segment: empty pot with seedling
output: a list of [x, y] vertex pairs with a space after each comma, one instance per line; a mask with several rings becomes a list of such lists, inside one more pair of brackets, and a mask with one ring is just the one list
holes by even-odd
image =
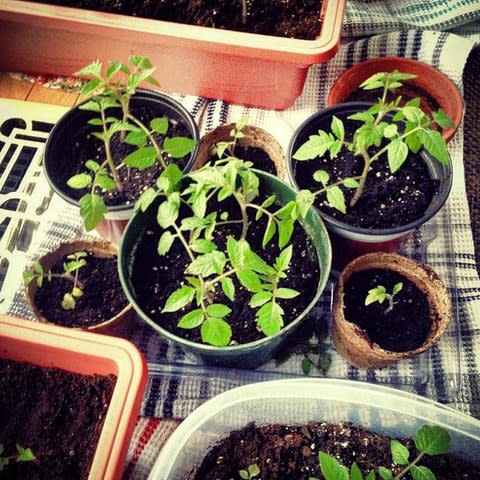
[[452, 312], [451, 300], [446, 285], [429, 266], [398, 254], [378, 252], [363, 255], [350, 262], [340, 274], [335, 290], [332, 313], [333, 317], [332, 337], [337, 351], [350, 363], [361, 368], [380, 368], [403, 359], [410, 358], [427, 350], [438, 342], [449, 326]]
[[287, 185], [272, 175], [251, 169], [251, 163], [232, 156], [194, 171], [184, 178], [176, 165], [171, 165], [161, 174], [155, 189], [148, 190], [139, 201], [139, 210], [127, 226], [120, 252], [120, 277], [127, 296], [139, 315], [162, 335], [178, 344], [202, 361], [219, 365], [254, 367], [266, 362], [281, 344], [302, 322], [321, 294], [328, 278], [330, 265], [330, 243], [322, 222], [314, 210]]
[[445, 140], [436, 128], [450, 126], [452, 122], [440, 109], [429, 116], [419, 108], [419, 99], [415, 98], [403, 104], [398, 96], [392, 101], [387, 100], [387, 94], [401, 87], [404, 80], [410, 79], [412, 75], [395, 71], [390, 73], [376, 73], [361, 85], [366, 90], [379, 90], [377, 102], [373, 104], [352, 102], [330, 107], [310, 117], [297, 130], [289, 146], [289, 174], [292, 182], [300, 189], [310, 192], [311, 202], [317, 207], [329, 230], [334, 248], [334, 264], [339, 270], [352, 258], [370, 251], [397, 251], [412, 231], [430, 219], [446, 202], [452, 183], [452, 168]]
[[128, 64], [112, 61], [104, 67], [101, 62], [95, 61], [78, 72], [78, 76], [89, 79], [81, 91], [88, 99], [65, 114], [54, 127], [47, 140], [44, 156], [44, 170], [51, 186], [66, 201], [78, 206], [86, 231], [96, 229], [108, 240], [118, 242], [122, 231], [132, 213], [134, 204], [144, 190], [153, 185], [160, 172], [170, 163], [175, 162], [182, 169], [188, 171], [194, 160], [198, 139], [198, 129], [193, 119], [183, 106], [171, 98], [158, 92], [138, 88], [143, 83], [158, 85], [153, 76], [155, 68], [146, 57], [131, 56]]
[[125, 335], [134, 324], [133, 311], [123, 292], [117, 272], [117, 261], [118, 249], [115, 245], [100, 239], [84, 239], [63, 243], [36, 261], [23, 275], [27, 300], [36, 318], [41, 321], [64, 326], [117, 335]]

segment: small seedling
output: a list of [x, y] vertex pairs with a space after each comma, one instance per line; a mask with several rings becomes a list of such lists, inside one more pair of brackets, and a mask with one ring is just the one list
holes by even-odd
[[260, 469], [256, 463], [249, 465], [247, 469], [245, 470], [246, 469], [239, 470], [239, 475], [242, 480], [262, 480], [259, 476], [261, 472], [260, 473]]
[[4, 445], [0, 443], [0, 471], [4, 470], [4, 469], [11, 461], [20, 462], [27, 462], [36, 460], [36, 457], [33, 452], [30, 448], [25, 448], [18, 444], [16, 444], [16, 448], [17, 452], [11, 455], [5, 455], [4, 450]]
[[[171, 159], [179, 159], [190, 153], [195, 145], [195, 140], [182, 136], [168, 136], [172, 124], [166, 116], [152, 119], [148, 125], [132, 113], [131, 100], [137, 89], [142, 82], [159, 85], [153, 76], [155, 69], [148, 58], [134, 55], [129, 58], [129, 65], [113, 60], [107, 65], [104, 72], [102, 63], [98, 61], [92, 62], [74, 75], [91, 79], [83, 87], [81, 95], [92, 97], [78, 108], [97, 114], [87, 123], [99, 129], [91, 135], [100, 140], [103, 147], [104, 157], [99, 160], [88, 159], [85, 164], [85, 171], [71, 177], [66, 183], [73, 189], [89, 189], [80, 199], [80, 213], [87, 231], [92, 230], [104, 217], [107, 209], [103, 196], [107, 191], [124, 191], [124, 186], [120, 173], [123, 169], [126, 173], [125, 178], [130, 178], [132, 168], [141, 170], [151, 167], [157, 162], [164, 169]], [[112, 152], [112, 142], [116, 138], [129, 146], [130, 152], [124, 158], [118, 159], [114, 158]]]
[[396, 303], [394, 299], [397, 294], [403, 289], [403, 282], [399, 282], [394, 285], [391, 293], [387, 293], [387, 291], [385, 287], [381, 285], [369, 290], [367, 296], [365, 300], [365, 305], [367, 306], [373, 303], [377, 302], [382, 305], [385, 300], [388, 302], [388, 306], [384, 312], [385, 316], [392, 311], [394, 306]]
[[[396, 440], [391, 440], [390, 444], [393, 463], [405, 467], [396, 475], [389, 469], [380, 465], [378, 473], [382, 480], [402, 480], [409, 471], [414, 480], [435, 480], [437, 476], [427, 467], [418, 465], [421, 459], [426, 455], [437, 455], [447, 453], [450, 447], [450, 436], [447, 431], [440, 427], [424, 425], [415, 433], [414, 442], [419, 454], [410, 462], [410, 453], [406, 446]], [[371, 471], [364, 477], [360, 469], [354, 462], [349, 470], [344, 466], [334, 457], [324, 452], [319, 452], [319, 459], [321, 471], [326, 480], [365, 480], [376, 480], [376, 475], [374, 471]], [[318, 480], [313, 476], [308, 480]]]
[[88, 263], [86, 259], [88, 255], [85, 251], [70, 253], [67, 257], [68, 261], [63, 263], [63, 273], [53, 273], [49, 269], [46, 273], [41, 265], [38, 261], [33, 265], [32, 270], [27, 270], [23, 272], [24, 285], [29, 285], [32, 281], [36, 281], [38, 287], [41, 288], [45, 278], [50, 281], [54, 278], [65, 278], [72, 282], [72, 289], [64, 294], [61, 305], [64, 310], [73, 310], [76, 306], [76, 298], [83, 296], [83, 285], [79, 278], [79, 270]]
[[[345, 214], [347, 209], [355, 206], [363, 194], [366, 182], [373, 163], [377, 161], [387, 161], [391, 173], [395, 174], [402, 166], [410, 152], [417, 153], [422, 147], [442, 164], [448, 165], [450, 161], [445, 140], [439, 131], [434, 128], [435, 124], [442, 128], [453, 126], [453, 122], [441, 109], [430, 116], [421, 110], [419, 97], [402, 104], [400, 95], [392, 101], [387, 101], [387, 94], [402, 86], [402, 81], [412, 79], [415, 75], [396, 71], [389, 73], [383, 72], [373, 75], [361, 84], [361, 88], [366, 90], [383, 89], [377, 102], [367, 110], [350, 115], [347, 119], [360, 122], [351, 139], [347, 138], [343, 121], [333, 115], [330, 131], [319, 130], [297, 149], [293, 156], [296, 161], [309, 161], [324, 157], [327, 152], [332, 160], [344, 149], [363, 159], [363, 167], [360, 175], [343, 178], [331, 178], [326, 170], [320, 169], [314, 172], [313, 179], [319, 184], [319, 188], [311, 193], [311, 202], [321, 195], [325, 195], [328, 205]], [[347, 207], [343, 189], [354, 189], [355, 191]]]

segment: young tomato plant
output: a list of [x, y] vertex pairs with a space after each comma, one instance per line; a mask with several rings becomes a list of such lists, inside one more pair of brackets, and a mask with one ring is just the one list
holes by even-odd
[[[319, 189], [311, 193], [311, 202], [317, 197], [324, 194], [329, 205], [343, 213], [356, 204], [362, 196], [372, 163], [378, 161], [386, 161], [392, 174], [396, 173], [402, 166], [410, 152], [417, 153], [422, 147], [443, 165], [450, 162], [445, 140], [439, 131], [434, 128], [436, 124], [442, 128], [452, 126], [453, 122], [441, 109], [430, 116], [419, 107], [421, 99], [415, 98], [402, 105], [400, 95], [392, 101], [387, 100], [387, 95], [402, 86], [403, 81], [415, 78], [415, 75], [395, 71], [390, 73], [383, 72], [375, 74], [361, 84], [361, 88], [368, 90], [381, 89], [379, 100], [367, 110], [350, 115], [348, 119], [359, 123], [351, 138], [347, 138], [344, 122], [336, 116], [332, 117], [330, 131], [319, 130], [297, 149], [293, 156], [296, 161], [310, 161], [328, 154], [332, 160], [342, 151], [346, 149], [363, 160], [363, 167], [360, 175], [342, 178], [330, 178], [330, 174], [325, 170], [319, 169], [313, 175], [314, 180], [319, 183]], [[344, 188], [356, 190], [349, 203], [346, 204]]]
[[394, 299], [397, 294], [403, 289], [403, 282], [399, 282], [394, 285], [391, 293], [388, 293], [386, 289], [383, 285], [379, 285], [374, 288], [369, 290], [367, 296], [365, 300], [365, 305], [367, 306], [373, 303], [377, 302], [381, 304], [386, 300], [388, 304], [387, 308], [384, 312], [385, 315], [392, 311], [395, 304], [396, 303]]
[[76, 306], [76, 299], [84, 295], [82, 282], [78, 278], [80, 269], [87, 264], [87, 252], [75, 252], [67, 256], [67, 261], [63, 265], [63, 273], [53, 273], [49, 269], [46, 273], [41, 265], [38, 261], [33, 265], [32, 269], [23, 272], [23, 276], [24, 284], [26, 285], [35, 280], [39, 288], [41, 288], [45, 277], [49, 282], [54, 278], [64, 278], [70, 281], [72, 285], [72, 289], [64, 294], [61, 305], [64, 310], [73, 310]]
[[7, 465], [12, 461], [19, 462], [27, 462], [36, 460], [36, 457], [33, 452], [30, 448], [25, 448], [18, 444], [16, 444], [16, 452], [10, 455], [6, 455], [4, 451], [4, 445], [0, 443], [0, 471], [4, 470]]
[[[164, 168], [170, 160], [182, 158], [193, 150], [195, 143], [193, 139], [182, 136], [168, 136], [172, 126], [171, 121], [166, 117], [153, 118], [147, 125], [131, 111], [131, 100], [141, 82], [159, 85], [153, 76], [155, 68], [146, 57], [131, 56], [127, 64], [112, 60], [106, 67], [104, 72], [102, 62], [94, 61], [75, 74], [80, 77], [86, 77], [90, 79], [83, 87], [81, 94], [92, 98], [78, 107], [83, 110], [94, 112], [96, 116], [87, 122], [93, 127], [99, 128], [91, 134], [102, 143], [103, 158], [99, 161], [88, 159], [85, 163], [85, 171], [72, 176], [67, 182], [70, 188], [88, 190], [80, 199], [80, 213], [87, 231], [92, 230], [103, 219], [107, 209], [103, 196], [105, 192], [116, 190], [120, 192], [125, 188], [122, 178], [130, 178], [132, 168], [143, 170], [152, 166], [157, 162]], [[122, 158], [114, 158], [112, 151], [112, 143], [114, 139], [119, 140], [130, 147], [130, 152]], [[121, 170], [125, 171], [126, 175], [120, 175]]]
[[[207, 165], [184, 178], [177, 165], [171, 164], [161, 174], [154, 188], [147, 190], [136, 205], [144, 211], [157, 196], [161, 195], [161, 202], [158, 207], [157, 222], [163, 231], [158, 244], [158, 255], [167, 255], [175, 241], [181, 246], [190, 259], [179, 287], [166, 299], [162, 312], [180, 312], [183, 308], [188, 313], [181, 313], [178, 327], [186, 329], [199, 328], [203, 342], [216, 346], [225, 346], [230, 343], [232, 332], [228, 319], [231, 309], [229, 304], [217, 302], [215, 292], [220, 290], [229, 301], [233, 301], [239, 284], [250, 294], [249, 307], [256, 311], [257, 326], [267, 337], [281, 330], [284, 324], [284, 311], [278, 300], [290, 300], [299, 295], [298, 291], [283, 286], [292, 258], [291, 238], [296, 221], [304, 217], [307, 211], [301, 197], [282, 205], [277, 205], [275, 194], [259, 201], [260, 178], [250, 169], [251, 163], [229, 156], [211, 165]], [[260, 252], [254, 251], [247, 238], [251, 225], [261, 219], [265, 219], [261, 250], [275, 238], [279, 248], [279, 254], [270, 265], [263, 259]], [[216, 241], [216, 233], [229, 224], [237, 224], [239, 235], [229, 235], [223, 248]], [[231, 204], [235, 205], [234, 209], [239, 215], [231, 215]], [[227, 200], [231, 203], [229, 208], [222, 207]]]

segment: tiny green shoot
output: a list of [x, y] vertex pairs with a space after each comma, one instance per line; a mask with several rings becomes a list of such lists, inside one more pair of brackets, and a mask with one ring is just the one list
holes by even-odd
[[16, 453], [10, 455], [6, 455], [4, 449], [4, 445], [0, 443], [0, 471], [4, 470], [7, 465], [12, 461], [19, 462], [28, 462], [36, 460], [36, 457], [33, 452], [30, 448], [25, 448], [18, 444], [16, 444]]
[[248, 469], [242, 469], [238, 471], [239, 475], [242, 480], [251, 480], [255, 479], [260, 480], [260, 469], [256, 463], [253, 463], [246, 468]]
[[377, 302], [382, 305], [386, 299], [388, 305], [384, 313], [386, 315], [392, 311], [396, 303], [394, 299], [397, 294], [403, 289], [403, 282], [399, 282], [394, 285], [391, 293], [388, 293], [386, 289], [383, 285], [379, 285], [374, 288], [369, 290], [367, 296], [365, 300], [365, 305], [367, 306], [373, 303]]

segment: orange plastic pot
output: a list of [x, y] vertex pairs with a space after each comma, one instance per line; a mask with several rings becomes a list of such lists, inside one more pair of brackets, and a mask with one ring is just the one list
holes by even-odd
[[105, 62], [110, 59], [126, 60], [130, 54], [147, 55], [159, 68], [156, 76], [163, 90], [222, 99], [228, 102], [272, 109], [282, 109], [290, 106], [302, 91], [308, 68], [312, 64], [325, 62], [335, 54], [338, 48], [346, 0], [324, 0], [322, 9], [323, 27], [318, 38], [311, 41], [237, 32], [113, 14], [14, 0], [2, 0], [0, 7], [0, 43], [8, 46], [2, 53], [2, 66], [3, 70], [70, 75], [96, 58]]
[[462, 121], [464, 110], [463, 100], [455, 84], [441, 71], [425, 63], [408, 58], [400, 57], [382, 57], [366, 60], [346, 70], [336, 79], [329, 92], [327, 100], [327, 107], [346, 102], [350, 95], [359, 88], [360, 84], [375, 73], [382, 72], [390, 72], [395, 70], [416, 75], [415, 79], [405, 82], [426, 92], [433, 98], [440, 107], [454, 122], [454, 127], [444, 129], [442, 134], [447, 141], [452, 138]]
[[104, 480], [121, 479], [129, 443], [136, 423], [138, 412], [147, 381], [147, 370], [144, 358], [134, 345], [123, 339], [68, 329], [51, 325], [0, 315], [0, 357], [14, 361], [31, 363], [43, 367], [53, 367], [80, 374], [89, 375], [93, 374], [106, 375], [113, 374], [117, 376], [117, 380], [106, 416], [88, 478], [94, 480], [100, 479]]

